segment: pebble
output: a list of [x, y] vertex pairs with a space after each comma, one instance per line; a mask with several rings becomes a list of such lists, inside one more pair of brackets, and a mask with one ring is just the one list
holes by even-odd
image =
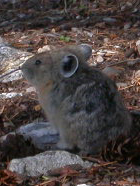
[[111, 23], [109, 24], [113, 23], [116, 23], [118, 21], [114, 18], [107, 17], [103, 18], [103, 21], [107, 23]]
[[139, 39], [136, 43], [137, 49], [140, 56], [140, 41]]
[[140, 78], [140, 70], [139, 70], [137, 71], [136, 71], [134, 76], [136, 77], [134, 78]]
[[127, 83], [120, 82], [115, 84], [118, 86], [116, 87], [120, 88], [124, 88], [128, 86]]
[[131, 28], [132, 24], [130, 21], [128, 24], [127, 22], [124, 26], [124, 29], [125, 31]]
[[92, 38], [93, 37], [93, 33], [92, 32], [84, 31], [84, 32], [88, 37]]
[[1, 93], [0, 95], [0, 99], [5, 99], [12, 98], [18, 96], [23, 96], [23, 94], [21, 93], [12, 92], [10, 93]]
[[97, 63], [102, 63], [104, 60], [102, 56], [98, 55], [96, 59], [97, 61]]
[[104, 38], [104, 43], [108, 43], [109, 42], [109, 38]]
[[43, 150], [47, 150], [48, 148], [47, 144], [53, 144], [57, 143], [59, 139], [59, 135], [58, 135], [57, 131], [52, 128], [49, 122], [36, 122], [32, 123], [29, 124], [25, 125], [24, 125], [17, 129], [16, 132], [17, 134], [22, 135], [25, 140], [30, 139], [32, 143], [37, 148]]
[[30, 87], [26, 89], [26, 91], [27, 93], [36, 92], [36, 89], [34, 87]]
[[41, 53], [46, 51], [50, 51], [51, 49], [49, 45], [47, 45], [43, 46], [43, 47], [38, 49], [38, 53]]
[[75, 19], [80, 20], [81, 18], [81, 16], [79, 15], [75, 17], [77, 18]]
[[80, 31], [78, 30], [80, 29], [76, 27], [72, 27], [71, 30], [71, 31], [76, 32]]
[[92, 184], [93, 185], [89, 184], [79, 184], [76, 186], [95, 186]]

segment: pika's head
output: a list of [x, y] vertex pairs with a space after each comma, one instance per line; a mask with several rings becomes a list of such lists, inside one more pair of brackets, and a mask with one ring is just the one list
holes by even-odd
[[58, 81], [63, 79], [64, 78], [70, 78], [74, 76], [76, 76], [76, 74], [80, 68], [90, 57], [92, 53], [92, 50], [90, 46], [86, 44], [81, 44], [83, 45], [72, 45], [68, 46], [52, 51], [45, 52], [37, 54], [34, 56], [30, 58], [22, 65], [21, 69], [23, 73], [25, 78], [34, 86], [37, 88], [42, 87], [48, 83], [50, 81]]

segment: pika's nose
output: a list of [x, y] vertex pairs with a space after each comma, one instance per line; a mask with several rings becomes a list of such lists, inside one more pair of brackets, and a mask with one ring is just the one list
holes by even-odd
[[22, 73], [23, 71], [23, 76], [27, 79], [32, 79], [33, 77], [33, 73], [34, 75], [33, 70], [29, 67], [30, 66], [26, 64], [26, 61], [21, 67]]

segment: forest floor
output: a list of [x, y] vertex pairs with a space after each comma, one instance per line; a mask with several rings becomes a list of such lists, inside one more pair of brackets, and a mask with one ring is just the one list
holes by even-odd
[[[113, 1], [109, 3], [107, 1], [95, 1], [85, 4], [80, 4], [79, 1], [75, 1], [70, 5], [65, 2], [54, 9], [53, 4], [43, 1], [39, 4], [26, 0], [21, 0], [19, 4], [12, 4], [8, 3], [4, 4], [0, 4], [1, 17], [0, 18], [0, 36], [6, 40], [12, 46], [21, 50], [35, 53], [40, 50], [45, 46], [47, 48], [61, 47], [65, 45], [74, 44], [86, 43], [91, 45], [93, 50], [90, 64], [100, 69], [106, 69], [108, 74], [117, 84], [119, 90], [124, 100], [126, 107], [130, 110], [135, 110], [140, 111], [140, 2], [132, 0]], [[7, 162], [1, 162], [0, 171], [0, 185], [4, 186], [9, 185], [25, 185], [48, 186], [63, 185], [61, 186], [77, 185], [79, 178], [90, 185], [106, 186], [110, 185], [127, 186], [133, 185], [136, 186], [140, 186], [140, 167], [136, 164], [120, 164], [116, 161], [105, 162], [105, 161], [91, 157], [89, 161], [97, 161], [99, 165], [88, 170], [79, 170], [81, 171], [65, 169], [59, 173], [59, 176], [51, 178], [44, 178], [25, 179], [5, 169], [5, 165], [7, 165], [9, 160], [7, 156]], [[42, 118], [45, 120], [42, 110], [38, 106], [37, 97], [35, 93], [28, 93], [28, 95], [20, 98], [17, 98], [2, 100], [0, 104], [0, 136], [4, 135], [22, 125], [33, 121], [37, 118]], [[25, 92], [29, 85], [24, 79], [9, 83], [2, 83], [0, 86], [0, 92], [10, 92], [11, 88], [18, 92]], [[14, 124], [4, 127], [4, 123], [8, 123], [10, 122]]]

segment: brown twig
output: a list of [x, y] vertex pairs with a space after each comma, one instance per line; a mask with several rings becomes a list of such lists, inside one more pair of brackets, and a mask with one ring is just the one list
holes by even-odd
[[136, 58], [138, 59], [135, 59], [131, 60], [133, 59], [129, 60], [125, 60], [114, 63], [107, 65], [108, 67], [118, 65], [124, 63], [131, 62], [135, 63], [140, 62], [140, 58]]

